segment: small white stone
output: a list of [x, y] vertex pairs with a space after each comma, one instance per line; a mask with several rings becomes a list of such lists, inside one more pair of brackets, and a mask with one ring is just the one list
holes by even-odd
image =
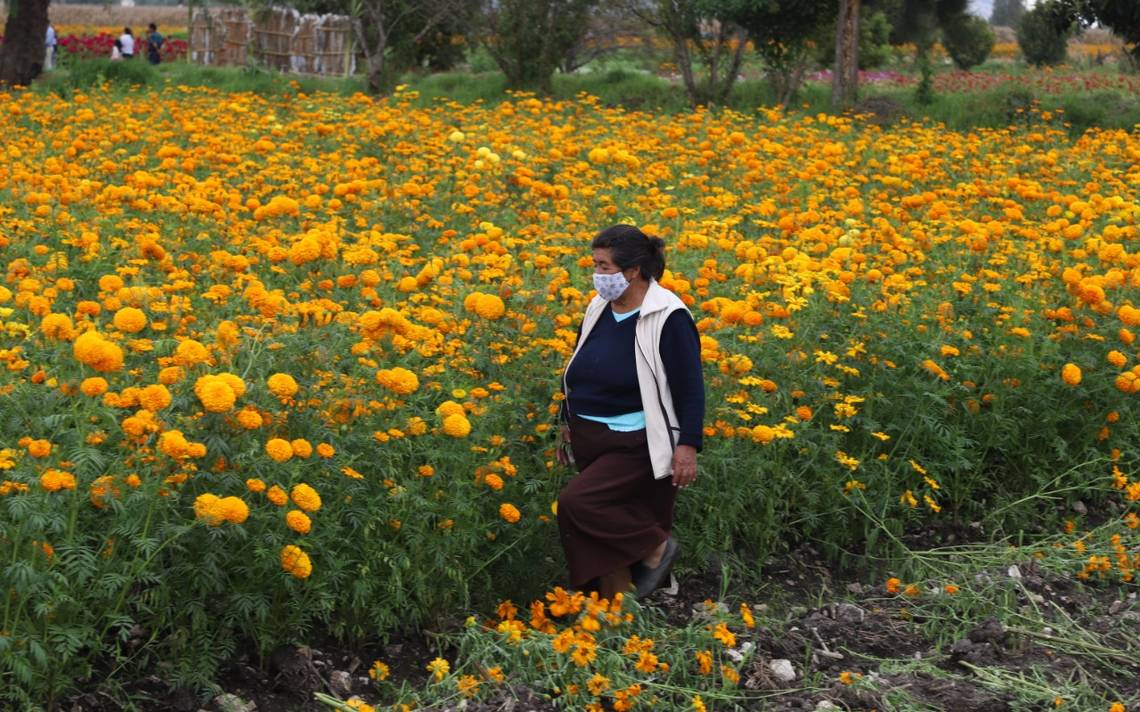
[[774, 659], [769, 662], [768, 667], [776, 678], [782, 682], [788, 683], [794, 681], [796, 677], [796, 673], [792, 664], [788, 659]]
[[818, 712], [826, 710], [836, 710], [841, 709], [836, 705], [828, 700], [822, 700], [817, 703], [814, 709]]
[[1021, 571], [1017, 565], [1013, 565], [1009, 567], [1007, 572], [1008, 576], [1013, 579], [1021, 579], [1022, 577]]

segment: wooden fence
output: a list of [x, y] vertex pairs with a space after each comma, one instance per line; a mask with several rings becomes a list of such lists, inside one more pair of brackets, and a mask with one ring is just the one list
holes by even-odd
[[194, 13], [190, 27], [189, 49], [191, 61], [212, 66], [237, 66], [258, 65], [296, 74], [331, 76], [346, 76], [355, 72], [355, 55], [352, 38], [352, 22], [348, 16], [302, 14], [291, 8], [274, 7], [265, 12], [251, 13], [243, 8], [199, 8]]

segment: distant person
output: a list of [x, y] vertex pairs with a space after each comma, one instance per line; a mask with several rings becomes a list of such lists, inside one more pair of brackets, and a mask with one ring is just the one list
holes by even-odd
[[147, 42], [147, 54], [149, 63], [158, 65], [161, 61], [160, 49], [164, 43], [165, 39], [158, 31], [155, 23], [150, 23], [148, 27]]
[[56, 31], [53, 25], [49, 22], [46, 32], [45, 41], [45, 70], [51, 70], [55, 68], [58, 41]]
[[112, 62], [113, 61], [120, 61], [123, 59], [122, 50], [122, 44], [120, 39], [115, 39], [110, 58]]
[[128, 60], [134, 56], [135, 44], [135, 40], [130, 27], [125, 27], [123, 33], [119, 39], [122, 58]]

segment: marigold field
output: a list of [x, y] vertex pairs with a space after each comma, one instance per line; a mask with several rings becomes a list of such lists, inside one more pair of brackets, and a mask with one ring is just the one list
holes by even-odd
[[118, 94], [1, 94], [0, 242], [6, 274], [1, 290], [0, 581], [0, 695], [13, 704], [57, 700], [93, 678], [105, 680], [161, 664], [164, 676], [200, 685], [241, 645], [261, 651], [326, 633], [350, 644], [411, 626], [458, 619], [505, 596], [527, 601], [560, 580], [554, 499], [569, 474], [552, 461], [560, 374], [590, 292], [590, 238], [601, 227], [628, 220], [667, 240], [669, 269], [663, 281], [689, 304], [700, 329], [709, 399], [701, 480], [679, 498], [678, 531], [690, 563], [726, 553], [751, 563], [811, 540], [838, 563], [891, 554], [911, 534], [932, 525], [979, 538], [1064, 533], [1078, 555], [1073, 577], [1131, 582], [1140, 563], [1138, 441], [1140, 286], [1140, 135], [1096, 129], [1073, 139], [1056, 116], [1035, 114], [1018, 128], [955, 133], [927, 123], [878, 127], [852, 118], [733, 112], [655, 115], [518, 96], [498, 105], [414, 107], [413, 97], [259, 96], [170, 87], [131, 97], [125, 114]]

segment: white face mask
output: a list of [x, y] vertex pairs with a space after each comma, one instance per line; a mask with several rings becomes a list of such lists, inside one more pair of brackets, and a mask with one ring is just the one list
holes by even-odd
[[594, 286], [597, 292], [604, 300], [612, 302], [620, 297], [628, 287], [630, 283], [620, 271], [615, 273], [593, 273], [593, 280]]

